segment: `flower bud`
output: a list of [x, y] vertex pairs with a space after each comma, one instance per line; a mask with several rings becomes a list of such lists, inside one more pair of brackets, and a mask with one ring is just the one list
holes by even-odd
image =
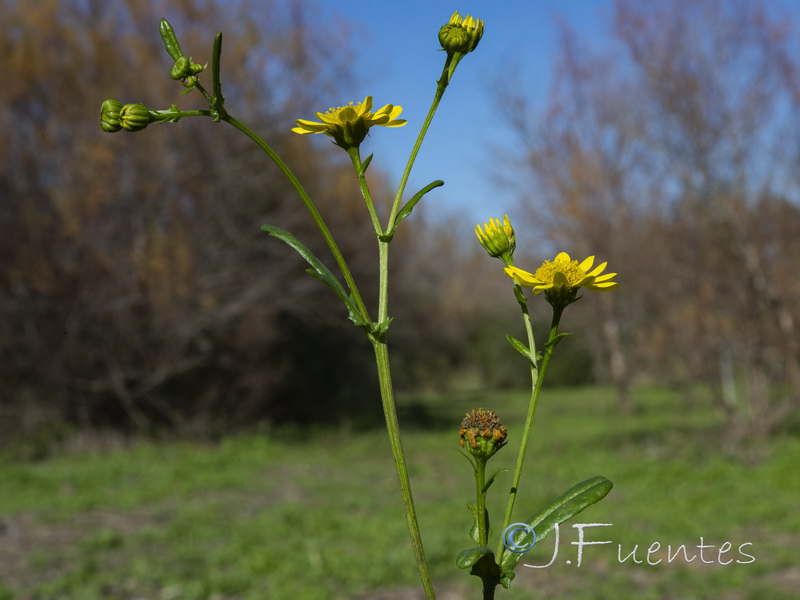
[[462, 421], [459, 434], [460, 438], [460, 445], [476, 458], [487, 460], [507, 443], [507, 428], [502, 426], [498, 415], [492, 411], [479, 408], [468, 412]]
[[101, 128], [105, 131], [111, 133], [121, 130], [120, 112], [122, 108], [122, 103], [112, 99], [106, 99], [101, 105], [100, 120]]
[[188, 58], [184, 56], [177, 59], [170, 72], [170, 77], [175, 80], [183, 80], [199, 74], [206, 68], [206, 65], [202, 65], [198, 63], [194, 63]]
[[465, 54], [473, 51], [477, 46], [483, 34], [484, 26], [483, 20], [475, 19], [469, 15], [462, 19], [457, 10], [451, 17], [449, 22], [440, 29], [438, 37], [442, 48], [450, 54]]
[[149, 110], [143, 104], [128, 104], [122, 107], [120, 114], [121, 125], [125, 130], [133, 132], [143, 130], [153, 119]]
[[513, 266], [513, 255], [516, 246], [514, 230], [510, 223], [508, 216], [504, 215], [503, 222], [496, 218], [491, 219], [482, 225], [476, 225], [475, 232], [481, 245], [486, 249], [490, 256], [496, 257], [500, 259], [508, 266]]
[[170, 77], [175, 80], [180, 80], [186, 77], [190, 72], [190, 60], [184, 56], [177, 59], [170, 72]]

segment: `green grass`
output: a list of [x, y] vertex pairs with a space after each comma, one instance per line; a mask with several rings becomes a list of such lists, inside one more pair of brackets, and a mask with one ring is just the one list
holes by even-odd
[[[63, 456], [36, 463], [0, 458], [0, 600], [74, 600], [368, 599], [418, 589], [416, 569], [410, 549], [389, 448], [384, 432], [282, 430], [230, 438], [217, 445], [141, 442], [124, 451]], [[800, 570], [796, 556], [800, 535], [797, 501], [800, 496], [800, 439], [786, 435], [734, 455], [719, 449], [719, 422], [705, 404], [661, 390], [639, 390], [634, 394], [635, 416], [619, 416], [611, 392], [598, 388], [544, 391], [515, 513], [519, 521], [575, 483], [598, 473], [616, 483], [608, 497], [562, 526], [558, 558], [546, 570], [519, 567], [511, 591], [499, 590], [498, 598], [768, 599], [794, 599]], [[405, 415], [422, 408], [431, 427], [404, 426], [404, 440], [427, 553], [437, 588], [465, 598], [480, 598], [478, 580], [454, 568], [455, 554], [470, 546], [468, 502], [474, 499], [470, 467], [457, 451], [457, 427], [465, 411], [478, 406], [495, 409], [509, 427], [511, 441], [490, 463], [491, 469], [513, 466], [528, 394], [459, 395], [404, 397]], [[586, 530], [587, 540], [612, 540], [612, 544], [584, 547], [582, 566], [576, 567], [577, 532], [569, 523], [609, 523], [613, 526]], [[710, 564], [666, 560], [665, 547], [683, 544], [695, 555], [702, 536]], [[504, 474], [491, 490], [489, 506], [496, 524], [500, 521], [510, 475]], [[544, 565], [554, 550], [552, 535], [523, 558], [522, 563]], [[658, 565], [618, 563], [618, 544], [626, 557], [638, 545], [637, 558], [644, 561], [654, 541], [663, 547], [650, 556]], [[719, 565], [718, 547], [728, 541], [732, 549], [721, 560], [735, 559], [730, 565]], [[738, 565], [740, 543], [757, 561]]]

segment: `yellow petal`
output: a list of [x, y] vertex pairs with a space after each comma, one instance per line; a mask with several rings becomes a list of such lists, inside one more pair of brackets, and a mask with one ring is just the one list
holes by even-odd
[[567, 262], [567, 263], [571, 262], [571, 260], [570, 255], [565, 252], [560, 252], [556, 257], [553, 262]]
[[316, 133], [324, 131], [328, 128], [325, 124], [301, 119], [297, 119], [296, 123], [298, 127], [309, 130], [309, 132]]
[[299, 127], [296, 127], [291, 129], [291, 131], [296, 133], [299, 134], [308, 134], [319, 133], [314, 131], [313, 131]]
[[373, 99], [372, 95], [368, 95], [363, 102], [356, 107], [360, 115], [370, 111], [372, 107]]
[[595, 282], [602, 282], [607, 281], [611, 279], [617, 275], [617, 273], [608, 273], [603, 275], [595, 277]]
[[600, 274], [605, 268], [607, 266], [607, 262], [603, 262], [595, 268], [592, 272], [587, 274], [595, 276]]
[[532, 286], [540, 286], [543, 282], [536, 278], [534, 274], [525, 271], [516, 267], [506, 267], [504, 270], [507, 274], [523, 286], [533, 287]]
[[569, 282], [565, 274], [559, 271], [554, 273], [553, 280], [553, 287], [570, 287]]
[[589, 256], [589, 257], [579, 264], [579, 268], [588, 273], [589, 269], [591, 268], [595, 258], [595, 256]]

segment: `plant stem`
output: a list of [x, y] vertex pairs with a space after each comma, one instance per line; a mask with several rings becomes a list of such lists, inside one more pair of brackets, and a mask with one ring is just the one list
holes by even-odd
[[451, 60], [449, 56], [444, 67], [442, 75], [437, 82], [437, 87], [434, 98], [416, 141], [413, 147], [399, 185], [391, 210], [387, 227], [387, 231], [391, 228], [398, 212], [403, 194], [414, 163], [425, 136], [443, 95], [449, 82], [447, 75]]
[[362, 162], [360, 158], [360, 152], [358, 147], [350, 147], [347, 151], [356, 172], [361, 192], [364, 199], [371, 219], [377, 235], [381, 235], [383, 232], [374, 205], [364, 171]]
[[436, 598], [425, 557], [406, 465], [400, 437], [399, 428], [395, 406], [389, 361], [388, 347], [385, 340], [373, 337], [372, 341], [375, 352], [382, 402], [386, 425], [397, 473], [399, 479], [407, 523], [412, 544], [424, 590], [427, 599], [432, 600]]
[[[512, 515], [529, 439], [544, 378], [554, 349], [553, 342], [557, 336], [560, 319], [563, 312], [563, 307], [554, 307], [553, 315], [548, 340], [544, 347], [544, 354], [541, 365], [537, 367], [535, 344], [530, 316], [527, 306], [527, 301], [522, 293], [522, 288], [515, 282], [515, 292], [522, 308], [531, 354], [531, 367], [532, 391], [513, 478], [501, 532], [505, 531], [511, 522]], [[500, 563], [504, 549], [502, 535], [496, 555]]]
[[354, 300], [365, 323], [370, 323], [371, 319], [346, 262], [331, 233], [323, 219], [300, 182], [289, 168], [273, 149], [256, 134], [246, 126], [228, 114], [220, 118], [242, 132], [257, 144], [270, 158], [278, 167], [296, 190], [320, 231], [343, 275]]
[[485, 484], [485, 475], [486, 459], [478, 456], [475, 461], [476, 466], [475, 473], [477, 505], [476, 509], [478, 528], [479, 546], [488, 546], [488, 533], [486, 519], [486, 511], [485, 504], [486, 494], [483, 489]]

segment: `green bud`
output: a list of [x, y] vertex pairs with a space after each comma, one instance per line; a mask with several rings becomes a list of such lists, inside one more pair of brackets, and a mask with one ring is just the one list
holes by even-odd
[[170, 77], [175, 80], [180, 80], [185, 78], [190, 72], [190, 60], [184, 56], [177, 59], [170, 72]]
[[120, 114], [122, 107], [121, 103], [112, 99], [107, 99], [101, 104], [100, 119], [101, 128], [105, 131], [111, 133], [119, 131], [121, 128], [121, 123]]
[[484, 28], [484, 22], [480, 19], [474, 19], [470, 14], [462, 19], [457, 10], [451, 17], [449, 22], [440, 29], [438, 37], [442, 48], [450, 54], [465, 54], [471, 52], [476, 48], [482, 37]]
[[142, 130], [154, 120], [148, 108], [141, 104], [128, 104], [122, 107], [120, 114], [121, 125], [125, 130], [133, 132]]
[[507, 428], [502, 426], [498, 415], [492, 411], [479, 408], [468, 412], [462, 421], [459, 434], [460, 438], [460, 445], [477, 458], [486, 460], [492, 456], [507, 443]]
[[507, 215], [504, 215], [503, 222], [496, 218], [491, 219], [482, 225], [476, 225], [475, 231], [480, 243], [492, 257], [496, 257], [502, 260], [506, 266], [513, 266], [513, 255], [516, 247], [515, 240], [515, 233]]
[[175, 80], [184, 80], [197, 75], [203, 71], [207, 65], [202, 65], [198, 63], [194, 63], [188, 58], [184, 56], [177, 59], [170, 72], [170, 77]]

